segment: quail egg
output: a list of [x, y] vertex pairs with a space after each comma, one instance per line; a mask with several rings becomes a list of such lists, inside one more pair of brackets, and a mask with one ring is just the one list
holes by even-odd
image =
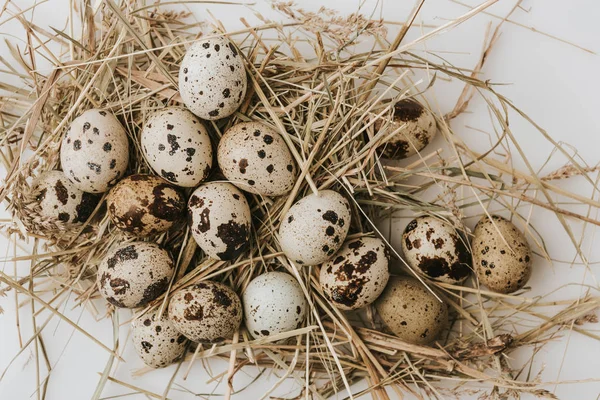
[[85, 192], [92, 193], [101, 193], [107, 191], [110, 186], [114, 185], [125, 172], [128, 164], [129, 148], [126, 131], [114, 115], [107, 111], [96, 109], [89, 109], [73, 120], [61, 144], [60, 158], [63, 171], [67, 177], [76, 187]]
[[254, 338], [259, 338], [277, 334], [300, 328], [304, 320], [308, 305], [303, 293], [302, 289], [296, 279], [289, 274], [282, 272], [267, 272], [253, 279], [247, 287], [242, 296], [246, 328]]
[[323, 190], [316, 194], [311, 194], [301, 199], [293, 205], [283, 217], [281, 223], [279, 231], [279, 239], [282, 250], [288, 258], [301, 265], [316, 265], [329, 260], [342, 245], [348, 232], [351, 220], [350, 206], [347, 200], [339, 193], [329, 190]]
[[150, 115], [145, 122], [141, 135], [141, 146], [147, 162], [154, 171], [168, 181], [176, 185], [184, 187], [194, 187], [207, 178], [211, 170], [213, 158], [213, 152], [209, 135], [205, 125], [193, 114], [184, 108], [178, 107], [166, 107]]
[[478, 222], [473, 233], [472, 246], [474, 268], [479, 281], [493, 291], [501, 293], [511, 293], [525, 286], [532, 273], [532, 253], [529, 245], [523, 233], [511, 222], [494, 214], [491, 219], [485, 216]]
[[471, 271], [471, 256], [463, 238], [452, 225], [430, 216], [421, 216], [411, 221], [407, 226], [402, 237], [402, 247], [406, 261], [413, 269], [429, 278], [448, 283], [459, 283], [464, 281], [469, 275]]
[[384, 289], [389, 279], [388, 265], [389, 259], [389, 252], [384, 242], [380, 238], [363, 237], [346, 241], [342, 247], [333, 258], [321, 266], [320, 277], [320, 285], [326, 297], [331, 300], [336, 307], [343, 310], [354, 310], [370, 304], [377, 299]]
[[178, 291], [173, 296], [169, 305], [169, 318], [176, 329], [192, 341], [202, 343], [213, 343], [220, 342], [231, 337], [240, 327], [242, 319], [242, 306], [238, 295], [229, 287], [220, 283], [209, 281], [205, 281]]
[[247, 88], [247, 78], [243, 58], [234, 44], [226, 36], [217, 36], [200, 40], [194, 43], [187, 51], [180, 66], [179, 79], [179, 88], [182, 99], [187, 108], [200, 118], [207, 120], [215, 120], [227, 117], [233, 114], [242, 103]]
[[123, 245], [109, 252], [98, 267], [97, 282], [100, 293], [105, 299], [116, 307], [133, 308], [142, 306], [155, 299], [167, 290], [171, 279], [174, 273], [174, 264], [168, 252], [155, 243], [145, 242], [132, 242]]

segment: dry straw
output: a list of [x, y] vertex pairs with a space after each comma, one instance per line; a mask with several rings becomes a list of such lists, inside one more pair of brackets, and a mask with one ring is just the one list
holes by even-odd
[[[69, 30], [50, 32], [24, 18], [23, 12], [3, 11], [3, 18], [21, 21], [25, 45], [9, 45], [12, 60], [2, 59], [4, 71], [27, 85], [0, 84], [6, 96], [1, 99], [0, 157], [7, 172], [0, 195], [14, 218], [3, 222], [2, 233], [19, 246], [26, 237], [34, 246], [31, 256], [7, 257], [4, 262], [30, 261], [31, 271], [21, 277], [0, 271], [0, 294], [11, 296], [20, 308], [31, 307], [37, 331], [22, 343], [22, 349], [34, 346], [38, 373], [37, 398], [44, 398], [48, 381], [39, 377], [50, 364], [43, 344], [49, 320], [60, 318], [110, 355], [93, 398], [100, 398], [107, 381], [152, 398], [168, 398], [184, 388], [178, 382], [190, 372], [186, 361], [197, 363], [208, 357], [222, 357], [230, 366], [214, 378], [226, 381], [224, 396], [234, 394], [233, 378], [243, 367], [278, 368], [281, 379], [263, 396], [268, 397], [284, 380], [294, 380], [299, 398], [326, 398], [366, 378], [369, 388], [353, 397], [369, 392], [375, 399], [389, 399], [410, 392], [418, 398], [459, 396], [467, 391], [479, 391], [493, 399], [528, 393], [540, 397], [554, 397], [528, 369], [541, 345], [569, 330], [600, 339], [586, 328], [600, 302], [593, 289], [570, 301], [550, 302], [543, 296], [529, 297], [526, 290], [507, 296], [480, 289], [474, 278], [461, 287], [426, 281], [451, 305], [451, 330], [434, 348], [408, 344], [385, 332], [371, 309], [359, 314], [345, 314], [334, 308], [319, 290], [318, 267], [296, 268], [280, 251], [276, 234], [281, 215], [302, 195], [330, 187], [353, 196], [353, 231], [378, 234], [375, 223], [403, 212], [431, 214], [460, 226], [464, 216], [484, 216], [488, 209], [499, 210], [526, 229], [539, 257], [548, 259], [543, 239], [527, 221], [530, 208], [548, 209], [560, 221], [583, 263], [587, 262], [571, 224], [600, 224], [593, 216], [600, 203], [561, 188], [556, 180], [577, 177], [596, 191], [595, 169], [574, 158], [545, 132], [478, 75], [498, 35], [498, 28], [489, 32], [480, 61], [472, 71], [456, 67], [432, 53], [427, 59], [411, 51], [419, 44], [454, 27], [480, 13], [496, 1], [489, 1], [409, 42], [404, 38], [424, 2], [418, 2], [391, 42], [386, 39], [390, 23], [355, 14], [344, 18], [327, 9], [313, 14], [283, 2], [273, 6], [289, 18], [285, 25], [260, 18], [263, 23], [228, 33], [246, 57], [249, 80], [249, 93], [235, 117], [210, 124], [214, 143], [226, 128], [239, 121], [260, 120], [282, 132], [302, 172], [288, 198], [251, 198], [254, 226], [250, 250], [232, 263], [206, 259], [184, 226], [151, 239], [169, 248], [178, 260], [178, 279], [167, 292], [148, 307], [164, 310], [171, 292], [204, 279], [224, 281], [240, 293], [254, 276], [273, 268], [283, 268], [297, 277], [312, 307], [304, 328], [267, 339], [252, 340], [243, 329], [232, 340], [211, 348], [191, 349], [163, 393], [154, 393], [111, 376], [124, 345], [115, 340], [113, 348], [104, 345], [58, 310], [70, 297], [100, 318], [106, 313], [95, 286], [95, 268], [111, 245], [129, 238], [109, 224], [101, 204], [85, 225], [73, 227], [42, 218], [30, 193], [31, 177], [58, 167], [58, 148], [66, 126], [82, 111], [92, 107], [109, 108], [125, 125], [132, 143], [138, 143], [139, 129], [148, 113], [180, 100], [176, 87], [178, 67], [186, 49], [208, 25], [195, 22], [188, 13], [170, 11], [170, 5], [208, 1], [172, 1], [148, 4], [141, 0], [92, 2], [85, 0], [72, 9], [69, 21], [79, 18], [83, 27], [81, 37], [74, 37]], [[375, 149], [389, 140], [372, 129], [375, 121], [389, 119], [389, 104], [382, 100], [418, 95], [425, 89], [410, 82], [411, 70], [426, 69], [439, 78], [464, 82], [464, 90], [452, 112], [437, 119], [447, 150], [426, 148], [412, 165], [382, 164]], [[539, 177], [511, 131], [509, 112], [524, 118], [569, 161], [562, 169]], [[484, 100], [496, 131], [486, 152], [474, 152], [451, 127], [450, 121], [465, 111], [474, 97]], [[520, 369], [511, 366], [510, 352], [519, 348], [531, 349], [532, 359]], [[129, 173], [149, 171], [137, 146], [133, 146]], [[374, 43], [369, 52], [351, 52], [357, 42]], [[511, 167], [513, 154], [525, 164], [524, 172]], [[109, 307], [106, 312], [113, 322], [117, 338], [118, 314]], [[410, 273], [399, 258], [396, 267]], [[223, 30], [219, 21], [213, 21], [213, 29]], [[40, 66], [52, 64], [51, 72]]]

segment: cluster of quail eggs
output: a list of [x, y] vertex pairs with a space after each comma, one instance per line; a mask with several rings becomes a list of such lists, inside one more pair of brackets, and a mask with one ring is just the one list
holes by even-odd
[[[34, 184], [42, 216], [67, 224], [83, 224], [98, 209], [99, 196], [105, 192], [106, 212], [113, 228], [125, 232], [123, 243], [114, 245], [98, 265], [97, 286], [100, 294], [114, 307], [140, 309], [160, 297], [176, 283], [176, 263], [168, 250], [152, 240], [187, 220], [191, 236], [207, 256], [221, 261], [235, 260], [247, 249], [254, 223], [246, 193], [268, 198], [288, 194], [297, 182], [299, 168], [284, 136], [272, 127], [260, 122], [240, 122], [229, 127], [216, 146], [216, 163], [226, 180], [207, 181], [214, 166], [215, 153], [206, 121], [231, 117], [244, 102], [247, 80], [243, 57], [235, 45], [222, 35], [195, 42], [187, 52], [180, 66], [179, 89], [185, 107], [165, 107], [148, 116], [142, 126], [138, 145], [152, 173], [127, 175], [130, 154], [128, 131], [111, 111], [96, 109], [87, 110], [73, 120], [62, 141], [60, 155], [62, 170], [42, 174]], [[323, 190], [300, 198], [281, 217], [275, 238], [288, 260], [298, 266], [317, 266], [322, 295], [341, 311], [357, 310], [372, 304], [391, 331], [408, 342], [428, 343], [435, 339], [446, 323], [448, 308], [415, 279], [389, 275], [390, 254], [385, 242], [379, 238], [355, 235], [347, 239], [352, 221], [352, 207], [347, 197], [333, 190]], [[309, 313], [308, 292], [300, 280], [286, 272], [268, 272], [256, 277], [243, 289], [241, 298], [232, 287], [213, 281], [203, 281], [174, 290], [166, 310], [161, 316], [156, 309], [139, 314], [132, 322], [134, 348], [148, 366], [163, 367], [182, 357], [189, 342], [217, 343], [231, 338], [244, 321], [249, 334], [256, 339], [281, 334], [301, 327]], [[523, 235], [511, 223], [499, 217], [485, 218], [475, 228], [471, 254], [464, 235], [434, 217], [420, 217], [411, 222], [404, 233], [402, 246], [408, 265], [430, 279], [452, 284], [463, 282], [472, 270], [489, 289], [506, 293], [519, 289], [526, 283], [531, 271], [531, 252]], [[435, 117], [414, 100], [403, 100], [393, 106], [393, 122], [375, 125], [377, 130], [402, 130], [380, 148], [383, 157], [404, 158], [422, 149], [436, 135]]]

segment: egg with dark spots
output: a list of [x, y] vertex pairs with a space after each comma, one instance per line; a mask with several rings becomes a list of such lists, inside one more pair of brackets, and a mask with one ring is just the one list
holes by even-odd
[[134, 308], [143, 306], [163, 294], [167, 289], [174, 273], [174, 264], [168, 252], [155, 243], [138, 241], [124, 244], [108, 252], [98, 267], [97, 278], [97, 284], [100, 293], [108, 302], [117, 307], [126, 308]]
[[249, 205], [242, 192], [233, 185], [226, 182], [210, 182], [201, 185], [193, 192], [188, 201], [188, 221], [192, 235], [202, 250], [210, 257], [221, 260], [231, 260], [237, 258], [247, 247], [251, 229], [251, 215]]
[[53, 222], [61, 222], [67, 224], [73, 224], [85, 222], [90, 216], [94, 210], [99, 200], [97, 196], [89, 193], [84, 192], [76, 187], [61, 171], [48, 171], [43, 173], [34, 180], [32, 184], [32, 195], [39, 207], [38, 211], [41, 216]]
[[420, 345], [429, 344], [437, 338], [447, 325], [448, 319], [448, 309], [446, 304], [440, 301], [420, 282], [414, 278], [397, 276], [392, 276], [383, 292], [374, 305], [380, 317], [387, 327], [400, 339], [407, 342]]
[[267, 272], [255, 278], [249, 283], [242, 296], [244, 311], [244, 319], [247, 330], [254, 338], [259, 338], [289, 331], [302, 327], [308, 308], [308, 304], [300, 285], [292, 275], [282, 272]]
[[92, 193], [101, 193], [106, 191], [118, 181], [124, 174], [127, 168], [129, 156], [129, 145], [126, 131], [114, 115], [107, 111], [96, 109], [91, 109], [86, 111], [72, 121], [62, 141], [60, 153], [61, 164], [65, 175], [76, 187], [85, 192]]
[[337, 192], [330, 190], [323, 190], [316, 194], [311, 194], [301, 199], [292, 206], [282, 218], [279, 230], [279, 240], [282, 250], [289, 259], [300, 265], [316, 265], [329, 260], [342, 245], [349, 230], [351, 216], [350, 205], [347, 199]]
[[218, 120], [232, 115], [240, 106], [245, 96], [247, 85], [247, 78], [243, 58], [234, 44], [226, 36], [217, 36], [199, 40], [190, 46], [181, 62], [179, 74], [179, 91], [185, 106], [196, 115], [205, 120]]
[[384, 242], [380, 238], [363, 237], [346, 241], [340, 250], [335, 254], [333, 258], [321, 266], [320, 275], [320, 285], [324, 294], [336, 308], [343, 310], [352, 310], [361, 308], [374, 302], [384, 290], [389, 278], [388, 266], [389, 260], [389, 252]]
[[500, 293], [512, 293], [524, 287], [531, 276], [532, 270], [532, 252], [527, 240], [521, 231], [511, 222], [494, 214], [491, 218], [485, 216], [479, 221], [474, 230], [472, 242], [473, 260], [474, 269], [479, 281], [493, 291]]
[[402, 237], [402, 248], [405, 260], [416, 272], [438, 281], [454, 284], [463, 282], [471, 273], [471, 256], [464, 238], [452, 225], [431, 216], [421, 216], [411, 221], [407, 226]]
[[175, 362], [183, 356], [188, 340], [184, 335], [177, 331], [172, 323], [168, 318], [165, 311], [162, 317], [158, 318], [158, 308], [136, 318], [131, 322], [132, 332], [132, 340], [135, 350], [144, 363], [153, 368], [163, 368]]
[[383, 144], [378, 149], [384, 158], [397, 160], [409, 157], [426, 147], [433, 139], [437, 132], [436, 120], [432, 113], [415, 100], [411, 99], [404, 99], [395, 103], [391, 109], [391, 117], [384, 115], [375, 121], [374, 125], [376, 133], [385, 137], [396, 130], [401, 129]]
[[169, 304], [168, 313], [169, 318], [175, 328], [192, 341], [202, 343], [218, 343], [230, 338], [239, 329], [242, 319], [242, 306], [238, 295], [229, 287], [220, 283], [209, 281], [204, 281], [187, 288], [181, 289], [174, 293]]
[[219, 165], [223, 173], [229, 181], [244, 191], [265, 196], [280, 196], [286, 194], [293, 188], [297, 174], [296, 164], [285, 141], [278, 132], [267, 126], [257, 122], [243, 122], [235, 125], [228, 129], [220, 140], [217, 153]]
[[151, 114], [145, 122], [141, 134], [141, 148], [145, 158], [151, 168], [159, 175], [171, 183], [183, 187], [195, 187], [207, 178], [213, 165], [213, 151], [210, 138], [204, 123], [188, 110], [181, 107], [166, 107]]
[[106, 199], [108, 214], [112, 222], [117, 228], [138, 236], [145, 236], [167, 231], [175, 223], [183, 219], [186, 205], [185, 198], [181, 191], [156, 175], [130, 175], [123, 179], [114, 187], [110, 191]]

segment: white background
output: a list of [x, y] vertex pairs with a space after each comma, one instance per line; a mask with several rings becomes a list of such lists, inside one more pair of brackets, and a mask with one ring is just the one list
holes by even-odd
[[[483, 71], [483, 77], [497, 83], [508, 84], [498, 89], [528, 114], [556, 139], [577, 148], [581, 159], [593, 166], [600, 160], [600, 134], [598, 126], [600, 77], [600, 57], [512, 23], [506, 23]], [[53, 367], [47, 398], [53, 400], [90, 398], [108, 357], [106, 353], [80, 334], [55, 319], [45, 329], [43, 335]], [[600, 343], [574, 333], [549, 343], [536, 358], [533, 368], [534, 374], [543, 368], [541, 379], [545, 382], [597, 379], [587, 383], [544, 386], [563, 399], [597, 399], [600, 391]], [[596, 52], [600, 52], [600, 3], [594, 0], [526, 0], [510, 19], [518, 23], [555, 36]], [[583, 237], [584, 246], [592, 264], [590, 269], [570, 263], [575, 253], [555, 219], [535, 210], [531, 221], [544, 234], [552, 258], [568, 262], [546, 263], [537, 256], [530, 295], [546, 293], [568, 282], [585, 282], [597, 289], [598, 265], [600, 250], [592, 228], [582, 232], [579, 224], [572, 224], [577, 237]], [[486, 15], [479, 16], [413, 50], [423, 55], [425, 49], [439, 52], [456, 65], [469, 68], [475, 64], [480, 52], [487, 24], [499, 19]], [[19, 399], [35, 398], [35, 358], [29, 348], [14, 363], [0, 384], [0, 399]], [[174, 371], [173, 367], [148, 373], [141, 377], [132, 377], [132, 372], [142, 366], [126, 339], [127, 329], [121, 328], [121, 341], [128, 344], [122, 356], [129, 362], [120, 364], [111, 375], [159, 394]], [[428, 0], [406, 42], [431, 29], [421, 25], [441, 25], [467, 11], [464, 7], [446, 0]], [[19, 349], [15, 320], [14, 298], [11, 292], [8, 298], [0, 298], [4, 313], [0, 315], [0, 373]], [[511, 120], [512, 129], [535, 167], [540, 167], [553, 147], [529, 126], [515, 118]], [[229, 29], [242, 27], [238, 17], [244, 16], [251, 24], [258, 22], [248, 9], [241, 6], [205, 5], [190, 5], [200, 18], [207, 17], [206, 7]], [[62, 311], [106, 344], [112, 347], [112, 328], [109, 320], [97, 321], [85, 310], [66, 303]], [[475, 102], [466, 114], [453, 122], [454, 130], [475, 141], [482, 140], [472, 128], [488, 128], [489, 120], [483, 104]], [[40, 6], [34, 19], [38, 24], [63, 29], [69, 2], [55, 0]], [[461, 86], [439, 81], [427, 96], [444, 112], [451, 110]], [[414, 2], [407, 0], [390, 0], [383, 3], [383, 14], [389, 20], [404, 21]], [[177, 381], [197, 393], [210, 393], [214, 387], [205, 383], [209, 377], [199, 363], [193, 369], [187, 382]], [[275, 383], [278, 376], [266, 372], [264, 377], [238, 397], [253, 400]], [[327, 5], [348, 14], [358, 9], [358, 1], [337, 1]], [[28, 304], [21, 312], [23, 341], [32, 334]], [[251, 369], [244, 369], [233, 382], [238, 390], [249, 382], [257, 372]], [[0, 26], [0, 31], [5, 38], [18, 43], [14, 21]], [[562, 288], [552, 299], [574, 298], [582, 293], [580, 287]], [[502, 0], [489, 12], [503, 16], [514, 5], [515, 1]], [[589, 197], [591, 191], [578, 179], [571, 183], [558, 183]], [[272, 11], [266, 3], [260, 0], [254, 8], [272, 19], [281, 20], [282, 16]], [[120, 386], [108, 383], [102, 396], [110, 396], [130, 392]], [[361, 12], [368, 16], [378, 6], [376, 1], [363, 1]], [[312, 0], [301, 2], [305, 8], [316, 11], [323, 1]], [[180, 391], [172, 391], [168, 398], [177, 399], [198, 398]], [[561, 166], [566, 160], [556, 156], [545, 171]], [[10, 254], [9, 243], [2, 238], [0, 254]], [[17, 0], [15, 4], [25, 9], [33, 1]], [[226, 366], [218, 362], [212, 371], [220, 373]], [[12, 263], [0, 266], [6, 273], [12, 272]], [[119, 321], [125, 324], [130, 314], [122, 312]], [[514, 352], [514, 365], [519, 365], [520, 352]], [[598, 326], [585, 326], [598, 334]], [[2, 47], [2, 57], [8, 57], [6, 47]], [[146, 397], [138, 395], [124, 398], [141, 399]], [[221, 385], [214, 393], [224, 393]], [[378, 7], [374, 17], [381, 15]], [[42, 379], [46, 376], [42, 367]]]

